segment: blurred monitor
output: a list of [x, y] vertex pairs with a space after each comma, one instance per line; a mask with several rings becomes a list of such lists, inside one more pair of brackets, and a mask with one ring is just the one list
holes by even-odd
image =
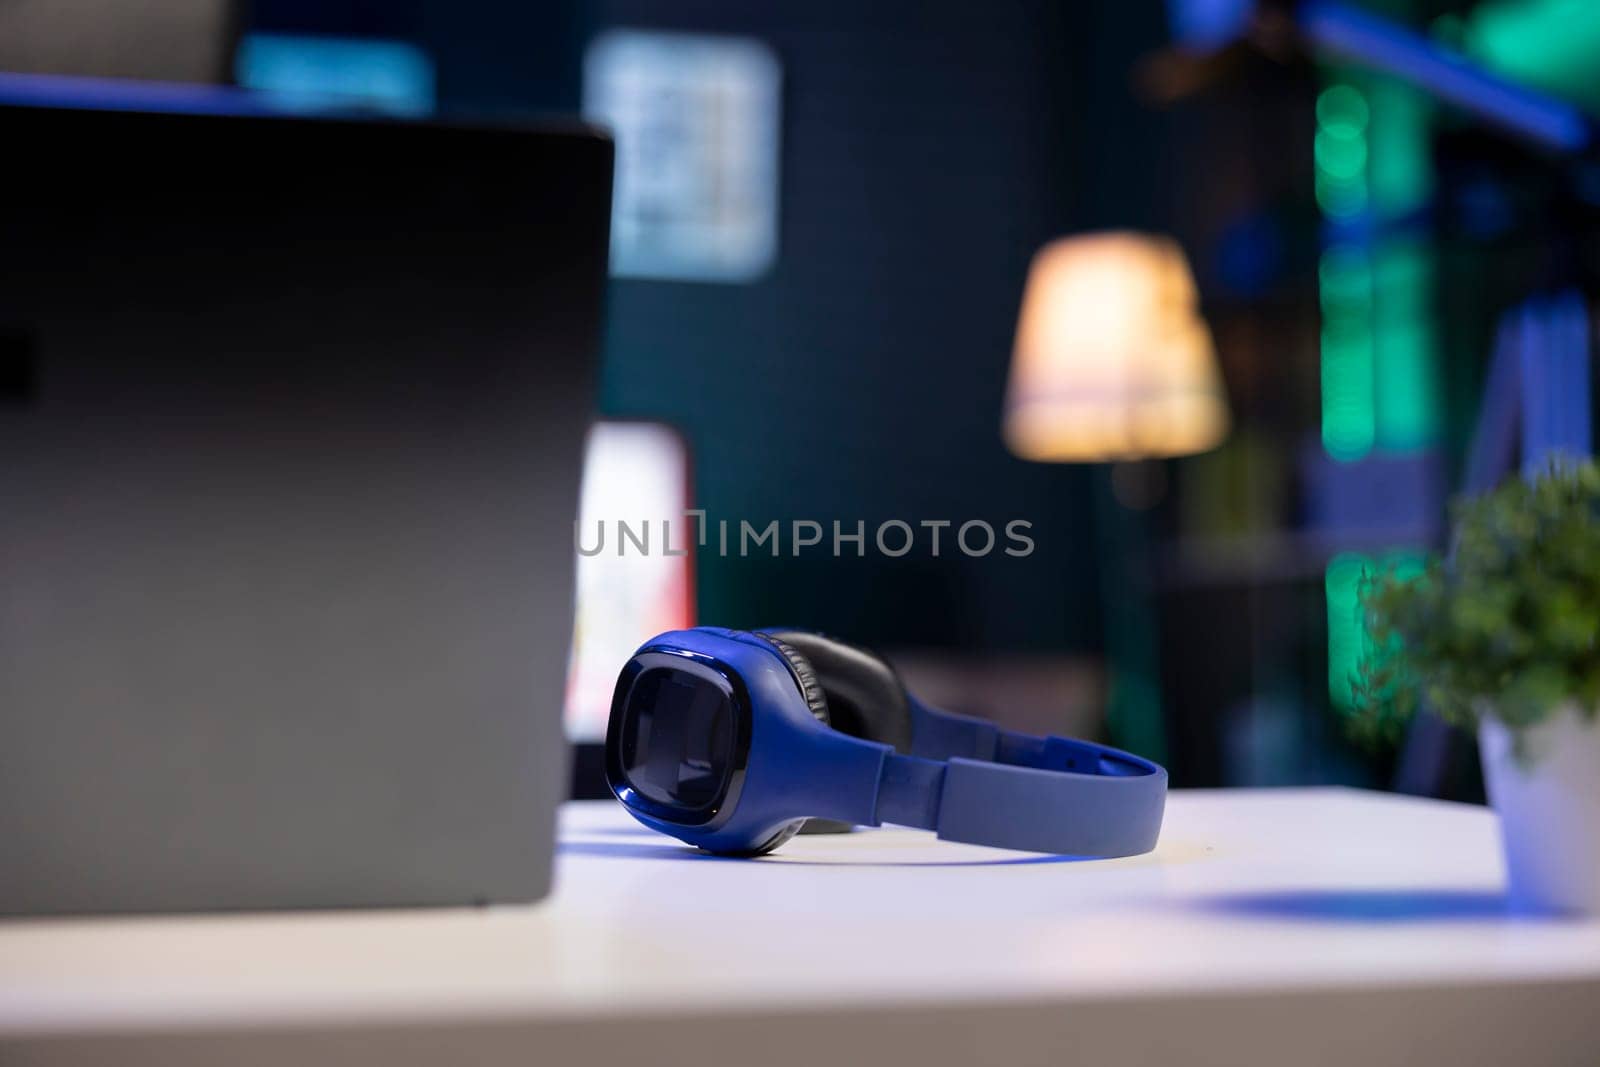
[[766, 272], [775, 258], [778, 240], [778, 172], [781, 70], [776, 55], [756, 39], [616, 29], [595, 39], [585, 55], [583, 97], [585, 115], [611, 128], [618, 146], [610, 265], [614, 276], [720, 282], [747, 282]]
[[241, 5], [231, 0], [0, 0], [0, 71], [30, 74], [47, 74], [209, 83], [226, 80]]
[[398, 116], [430, 115], [435, 105], [435, 70], [432, 60], [421, 48], [404, 41], [251, 32], [241, 39], [235, 59], [235, 74], [238, 85], [267, 95], [280, 108], [299, 111], [355, 111]]
[[[680, 433], [666, 424], [639, 421], [603, 421], [593, 425], [588, 440], [579, 511], [576, 619], [565, 715], [568, 737], [579, 743], [604, 740], [613, 690], [620, 669], [641, 643], [660, 632], [694, 625], [692, 563], [700, 525], [684, 512], [690, 507], [689, 449]], [[640, 551], [635, 540], [621, 541], [619, 523], [626, 523], [633, 537], [647, 536], [648, 552]]]

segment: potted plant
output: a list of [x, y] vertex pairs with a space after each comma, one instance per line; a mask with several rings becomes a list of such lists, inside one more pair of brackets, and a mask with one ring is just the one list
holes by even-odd
[[1489, 799], [1500, 815], [1510, 901], [1518, 910], [1600, 914], [1600, 532], [1600, 470], [1593, 462], [1554, 464], [1535, 481], [1511, 480], [1494, 491], [1454, 504], [1452, 551], [1410, 576], [1391, 571], [1366, 577], [1360, 594], [1371, 643], [1357, 679], [1358, 729], [1370, 735], [1395, 735], [1421, 701], [1451, 724], [1477, 730]]

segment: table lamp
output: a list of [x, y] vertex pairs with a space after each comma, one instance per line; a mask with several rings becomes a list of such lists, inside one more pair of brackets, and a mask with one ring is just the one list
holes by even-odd
[[1228, 427], [1228, 414], [1210, 334], [1198, 312], [1194, 282], [1182, 251], [1171, 239], [1128, 232], [1104, 232], [1059, 239], [1039, 250], [1031, 265], [1018, 324], [1002, 427], [1007, 445], [1019, 457], [1035, 461], [1096, 462], [1177, 456], [1204, 451], [1219, 444]]
[[[1003, 435], [1012, 453], [1031, 461], [1097, 463], [1170, 457], [1205, 451], [1222, 441], [1229, 419], [1209, 331], [1198, 313], [1195, 286], [1183, 253], [1171, 239], [1128, 232], [1104, 232], [1059, 239], [1039, 250], [1031, 265], [1019, 318], [1003, 418]], [[1112, 670], [1106, 724], [1121, 746], [1160, 761], [1166, 751], [1158, 689], [1157, 648], [1145, 568], [1134, 563], [1147, 555], [1143, 526], [1109, 501], [1116, 495], [1109, 476], [1096, 477], [1094, 522], [1105, 558], [1098, 569]]]

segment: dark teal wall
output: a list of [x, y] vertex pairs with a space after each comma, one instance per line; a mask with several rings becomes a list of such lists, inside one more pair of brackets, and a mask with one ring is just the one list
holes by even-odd
[[714, 518], [865, 520], [869, 530], [883, 519], [1032, 520], [1038, 549], [1031, 558], [966, 559], [951, 547], [935, 560], [924, 542], [904, 559], [805, 557], [727, 559], [701, 553], [702, 617], [736, 626], [780, 622], [827, 628], [865, 640], [1051, 648], [1095, 646], [1099, 630], [1084, 472], [1022, 463], [1006, 454], [999, 436], [1001, 401], [1014, 324], [1029, 256], [1065, 223], [1068, 124], [1062, 29], [1049, 4], [910, 4], [892, 13], [872, 5], [615, 3], [596, 5], [601, 24], [748, 32], [772, 44], [784, 66], [780, 253], [769, 276], [744, 286], [618, 281], [613, 286], [602, 404], [610, 414], [663, 417], [682, 425], [695, 448], [699, 501]]
[[596, 33], [613, 25], [748, 34], [771, 44], [784, 65], [780, 254], [770, 275], [748, 286], [618, 281], [612, 286], [602, 403], [608, 414], [667, 419], [684, 429], [696, 453], [697, 501], [716, 518], [854, 520], [1031, 519], [1038, 548], [1031, 558], [906, 557], [698, 559], [702, 619], [743, 626], [775, 621], [823, 627], [872, 641], [1088, 651], [1100, 645], [1097, 575], [1086, 470], [1025, 464], [1006, 454], [999, 439], [1000, 408], [1013, 327], [1029, 256], [1046, 239], [1076, 227], [1143, 224], [1165, 175], [1127, 84], [1134, 58], [1161, 38], [1161, 0], [1096, 5], [1028, 0], [866, 3], [837, 0], [568, 0], [530, 5], [473, 0], [258, 0], [257, 21], [276, 27], [411, 37], [437, 57], [442, 107], [456, 113], [575, 109], [582, 47]]

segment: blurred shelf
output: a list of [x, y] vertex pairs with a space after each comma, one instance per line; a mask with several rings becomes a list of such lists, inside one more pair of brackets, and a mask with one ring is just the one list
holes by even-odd
[[1181, 588], [1279, 584], [1322, 580], [1328, 561], [1344, 553], [1381, 555], [1399, 549], [1423, 549], [1429, 547], [1433, 533], [1409, 524], [1395, 527], [1371, 527], [1333, 531], [1281, 531], [1250, 535], [1175, 539], [1160, 546], [1156, 575], [1162, 588]]

